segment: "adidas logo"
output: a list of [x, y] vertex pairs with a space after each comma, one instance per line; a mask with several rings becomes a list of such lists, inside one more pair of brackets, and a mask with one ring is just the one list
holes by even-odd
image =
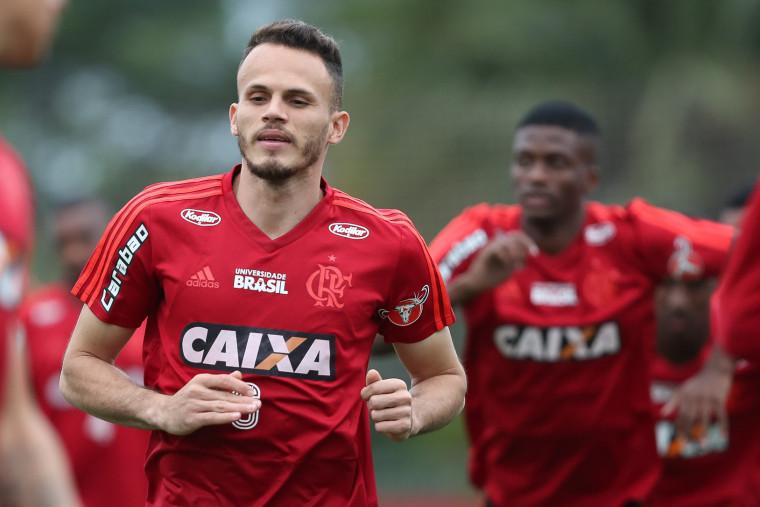
[[210, 266], [205, 266], [186, 281], [186, 285], [190, 287], [213, 288], [218, 288], [221, 286], [215, 278], [209, 267]]

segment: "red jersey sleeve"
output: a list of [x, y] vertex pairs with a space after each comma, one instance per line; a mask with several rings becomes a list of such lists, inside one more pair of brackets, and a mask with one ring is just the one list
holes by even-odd
[[628, 217], [632, 224], [636, 238], [637, 252], [646, 272], [657, 281], [669, 277], [676, 279], [694, 279], [719, 275], [724, 266], [734, 233], [733, 227], [706, 220], [688, 217], [680, 213], [655, 207], [640, 199], [635, 199], [628, 206]]
[[756, 187], [742, 222], [740, 233], [722, 279], [716, 298], [717, 330], [719, 340], [732, 355], [755, 362], [760, 360], [760, 194]]
[[424, 241], [407, 218], [398, 224], [400, 235], [400, 250], [396, 266], [383, 307], [378, 311], [381, 320], [379, 333], [389, 342], [405, 342], [410, 343], [420, 341], [454, 322], [454, 316], [445, 286]]
[[443, 280], [448, 283], [459, 275], [467, 270], [475, 256], [489, 242], [489, 234], [488, 219], [490, 208], [488, 204], [480, 204], [465, 210], [442, 229], [430, 245], [430, 252], [440, 271]]
[[146, 190], [134, 198], [116, 214], [107, 227], [94, 252], [71, 292], [86, 304], [101, 321], [129, 328], [137, 328], [157, 303], [160, 293], [160, 287], [154, 275], [152, 253], [153, 233], [149, 218], [149, 209], [146, 196], [150, 192]]

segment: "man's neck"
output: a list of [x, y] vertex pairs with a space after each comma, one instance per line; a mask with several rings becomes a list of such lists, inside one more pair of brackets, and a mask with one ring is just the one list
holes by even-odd
[[526, 219], [524, 215], [521, 220], [521, 228], [534, 240], [541, 251], [551, 255], [559, 254], [569, 246], [578, 234], [585, 220], [585, 205], [582, 205], [575, 213], [562, 219], [547, 221]]
[[698, 358], [703, 347], [708, 340], [708, 335], [697, 336], [683, 335], [664, 336], [659, 331], [656, 338], [656, 345], [658, 354], [663, 357], [669, 362], [676, 365], [685, 365]]
[[321, 173], [316, 167], [312, 167], [293, 177], [283, 182], [272, 183], [256, 176], [244, 164], [240, 172], [233, 184], [233, 191], [245, 215], [263, 232], [271, 239], [275, 239], [287, 233], [306, 217], [309, 213], [319, 202], [324, 195], [320, 185]]

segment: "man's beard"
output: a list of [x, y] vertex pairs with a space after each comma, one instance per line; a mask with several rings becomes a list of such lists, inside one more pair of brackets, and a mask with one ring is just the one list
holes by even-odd
[[328, 125], [318, 135], [307, 139], [301, 152], [301, 160], [292, 165], [288, 166], [284, 165], [276, 160], [271, 158], [259, 164], [254, 164], [248, 156], [246, 155], [242, 140], [243, 136], [238, 136], [238, 144], [240, 152], [250, 172], [254, 175], [270, 183], [277, 185], [281, 185], [315, 163], [319, 159], [326, 140]]

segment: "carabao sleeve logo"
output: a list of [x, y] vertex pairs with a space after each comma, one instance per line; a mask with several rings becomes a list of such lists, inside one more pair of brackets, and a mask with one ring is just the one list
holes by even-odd
[[112, 305], [119, 294], [130, 267], [139, 250], [147, 240], [149, 236], [149, 232], [147, 227], [141, 223], [136, 230], [127, 240], [123, 248], [117, 251], [118, 255], [115, 262], [108, 285], [103, 289], [100, 301], [103, 308], [106, 312], [110, 312]]

